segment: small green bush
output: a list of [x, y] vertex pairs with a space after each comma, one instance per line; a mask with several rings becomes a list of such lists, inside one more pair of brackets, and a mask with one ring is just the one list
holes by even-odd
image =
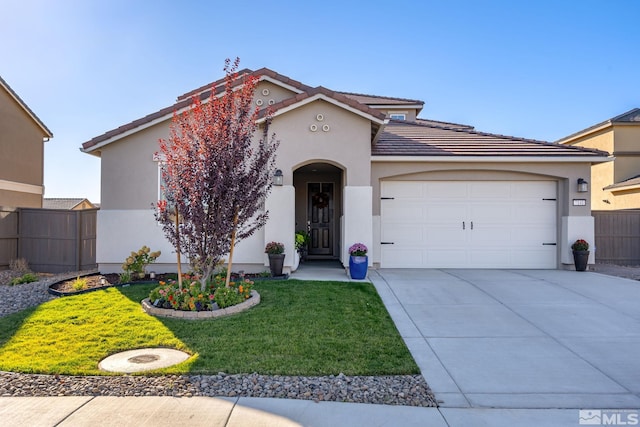
[[14, 286], [15, 285], [29, 283], [38, 281], [38, 277], [36, 274], [32, 273], [27, 273], [19, 277], [13, 279], [10, 283], [10, 285]]
[[82, 278], [78, 277], [77, 279], [73, 281], [72, 286], [74, 290], [78, 291], [82, 290], [86, 288], [88, 282], [87, 278]]

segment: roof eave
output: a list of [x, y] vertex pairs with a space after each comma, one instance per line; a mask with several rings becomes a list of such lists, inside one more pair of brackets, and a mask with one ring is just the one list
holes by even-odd
[[29, 116], [44, 133], [44, 137], [51, 138], [53, 137], [53, 134], [47, 127], [38, 117], [7, 83], [0, 76], [0, 84], [5, 90], [14, 100]]
[[534, 155], [528, 156], [524, 155], [520, 156], [493, 156], [489, 155], [485, 156], [469, 155], [375, 155], [371, 155], [371, 162], [435, 162], [439, 163], [454, 162], [458, 163], [463, 162], [480, 163], [478, 162], [513, 163], [520, 163], [524, 162], [535, 163], [584, 163], [597, 164], [612, 161], [613, 158], [601, 156], [552, 155], [546, 156]]

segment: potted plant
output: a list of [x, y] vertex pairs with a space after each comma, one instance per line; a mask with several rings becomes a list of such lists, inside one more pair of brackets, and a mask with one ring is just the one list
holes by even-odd
[[297, 251], [300, 255], [300, 261], [303, 262], [305, 261], [308, 253], [308, 244], [310, 237], [306, 231], [302, 230], [297, 230], [295, 234], [295, 247]]
[[269, 242], [265, 248], [265, 253], [267, 253], [269, 258], [269, 263], [271, 274], [274, 277], [282, 275], [282, 272], [285, 255], [284, 252], [284, 244], [277, 242]]
[[349, 263], [349, 270], [351, 278], [354, 279], [361, 280], [365, 278], [367, 274], [368, 264], [368, 258], [367, 254], [368, 250], [366, 246], [362, 243], [354, 243], [349, 249], [350, 256]]
[[572, 244], [571, 248], [573, 252], [574, 262], [576, 271], [585, 271], [586, 269], [590, 252], [589, 251], [589, 243], [582, 239], [578, 239]]

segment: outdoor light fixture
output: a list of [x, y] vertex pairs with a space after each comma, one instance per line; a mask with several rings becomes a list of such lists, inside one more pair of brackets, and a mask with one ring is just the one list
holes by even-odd
[[105, 277], [101, 277], [100, 279], [100, 283], [103, 287], [104, 286], [107, 284], [107, 281]]
[[283, 172], [279, 169], [277, 169], [273, 177], [273, 185], [278, 186], [282, 186], [283, 184]]
[[580, 193], [588, 192], [588, 182], [583, 179], [584, 178], [579, 178], [577, 181], [577, 192], [582, 192]]
[[150, 275], [150, 279], [153, 279], [151, 280], [155, 279], [156, 275], [157, 274], [153, 271], [151, 271], [149, 275]]

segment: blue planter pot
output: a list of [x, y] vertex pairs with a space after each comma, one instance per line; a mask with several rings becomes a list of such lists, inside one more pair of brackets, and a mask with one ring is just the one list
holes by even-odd
[[368, 264], [368, 256], [350, 256], [349, 263], [349, 270], [351, 278], [354, 279], [361, 280], [365, 278], [367, 274]]

